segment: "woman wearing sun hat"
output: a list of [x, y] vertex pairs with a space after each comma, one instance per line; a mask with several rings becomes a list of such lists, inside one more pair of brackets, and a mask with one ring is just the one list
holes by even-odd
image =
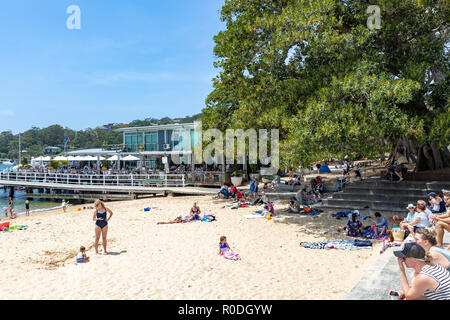
[[[399, 294], [399, 299], [404, 300], [450, 300], [450, 273], [438, 264], [434, 264], [432, 256], [430, 252], [426, 252], [424, 248], [415, 243], [406, 243], [401, 251], [394, 251], [394, 255], [398, 258], [398, 263], [400, 271], [402, 288], [403, 292]], [[405, 264], [407, 268], [415, 269], [410, 281], [411, 285], [409, 284], [405, 269]]]
[[414, 204], [409, 204], [406, 209], [409, 211], [407, 217], [400, 223], [400, 227], [402, 230], [406, 230], [408, 229], [407, 226], [417, 218], [416, 206], [412, 205]]

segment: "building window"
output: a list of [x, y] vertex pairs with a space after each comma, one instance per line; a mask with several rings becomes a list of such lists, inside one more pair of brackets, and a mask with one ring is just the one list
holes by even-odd
[[143, 146], [143, 139], [142, 134], [138, 133], [125, 133], [125, 148], [126, 152], [137, 152], [139, 146]]
[[156, 151], [158, 150], [157, 146], [158, 142], [158, 133], [156, 132], [147, 132], [149, 133], [145, 133], [145, 151]]

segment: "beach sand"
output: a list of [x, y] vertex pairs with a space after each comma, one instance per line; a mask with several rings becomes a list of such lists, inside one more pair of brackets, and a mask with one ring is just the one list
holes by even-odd
[[[380, 242], [373, 248], [353, 251], [332, 249], [328, 250], [307, 249], [299, 246], [299, 241], [322, 241], [326, 239], [341, 239], [346, 237], [335, 230], [346, 225], [347, 220], [337, 220], [325, 212], [314, 220], [309, 216], [286, 214], [281, 218], [248, 220], [243, 217], [261, 208], [252, 206], [235, 210], [224, 206], [230, 202], [215, 201], [209, 196], [196, 197], [156, 197], [131, 201], [111, 202], [106, 204], [114, 213], [109, 225], [108, 255], [96, 255], [93, 248], [94, 234], [93, 210], [77, 210], [81, 205], [69, 207], [66, 213], [59, 210], [18, 218], [12, 224], [29, 225], [28, 229], [0, 233], [0, 273], [3, 278], [3, 284], [0, 288], [0, 299], [206, 299], [345, 299], [347, 294], [379, 256]], [[157, 225], [157, 221], [170, 221], [180, 214], [187, 215], [195, 199], [203, 212], [216, 215], [217, 221], [167, 225]], [[219, 238], [223, 235], [227, 236], [229, 246], [243, 258], [239, 261], [229, 261], [218, 255]], [[84, 264], [76, 264], [75, 258], [81, 244], [87, 248], [91, 261]], [[276, 211], [287, 206], [283, 203], [276, 203]], [[157, 207], [149, 212], [140, 211], [145, 207]], [[370, 219], [362, 222], [366, 225], [374, 221]]]

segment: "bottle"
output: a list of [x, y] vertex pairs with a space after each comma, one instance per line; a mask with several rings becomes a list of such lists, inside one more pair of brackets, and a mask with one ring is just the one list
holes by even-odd
[[391, 291], [389, 292], [390, 300], [399, 300], [399, 293], [396, 291]]

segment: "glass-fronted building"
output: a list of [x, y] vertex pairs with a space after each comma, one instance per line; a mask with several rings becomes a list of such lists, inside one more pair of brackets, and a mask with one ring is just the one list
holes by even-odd
[[122, 152], [127, 154], [140, 155], [146, 163], [142, 164], [148, 167], [154, 167], [158, 158], [165, 156], [170, 156], [174, 154], [180, 155], [184, 164], [192, 164], [192, 151], [199, 140], [199, 133], [195, 131], [195, 123], [188, 123], [186, 124], [175, 124], [139, 127], [130, 127], [117, 129], [117, 131], [123, 132], [123, 147]]

